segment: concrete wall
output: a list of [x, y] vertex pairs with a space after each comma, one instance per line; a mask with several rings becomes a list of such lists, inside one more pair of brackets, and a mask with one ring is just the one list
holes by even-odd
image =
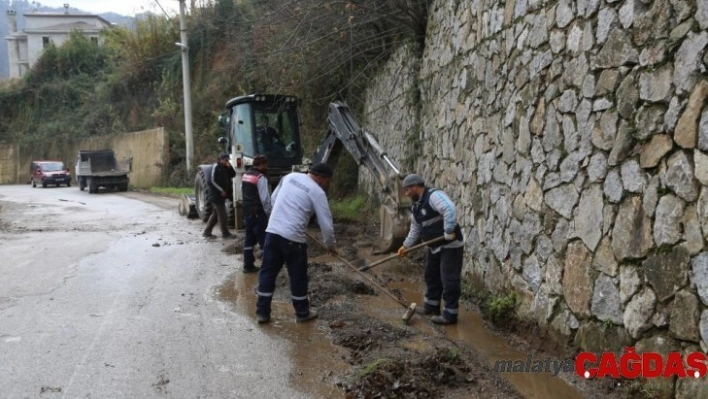
[[[636, 346], [638, 351], [708, 350], [708, 127], [708, 82], [705, 75], [708, 64], [708, 0], [621, 0], [613, 1], [477, 0], [461, 2], [438, 0], [432, 5], [424, 55], [417, 59], [397, 55], [369, 91], [366, 126], [379, 134], [386, 149], [400, 162], [410, 157], [411, 129], [421, 146], [414, 169], [455, 199], [466, 240], [465, 272], [480, 277], [493, 292], [514, 291], [520, 299], [519, 315], [550, 327], [583, 349], [620, 351], [626, 346]], [[658, 396], [696, 397], [708, 394], [699, 380], [653, 381]], [[419, 104], [404, 102], [400, 92], [420, 90]], [[401, 71], [418, 71], [413, 78], [401, 80]], [[378, 111], [389, 104], [384, 118]], [[401, 127], [400, 120], [416, 120]]]
[[163, 127], [144, 131], [112, 136], [90, 137], [75, 143], [69, 142], [53, 142], [40, 149], [20, 149], [15, 145], [0, 145], [0, 184], [23, 184], [29, 182], [29, 164], [34, 159], [60, 160], [70, 167], [73, 173], [76, 156], [80, 148], [86, 150], [113, 149], [118, 160], [133, 157], [132, 170], [130, 176], [130, 186], [136, 188], [147, 188], [161, 184], [163, 176], [163, 165], [167, 164], [169, 156], [167, 135]]

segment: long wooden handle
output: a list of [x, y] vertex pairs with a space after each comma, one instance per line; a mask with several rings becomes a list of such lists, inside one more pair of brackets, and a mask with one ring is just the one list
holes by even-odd
[[[366, 271], [374, 267], [396, 258], [400, 256], [398, 254], [394, 254], [381, 259], [359, 269], [361, 271]], [[407, 249], [406, 248], [406, 252], [410, 252], [424, 247], [431, 244], [444, 240], [444, 235], [436, 238], [421, 243]]]
[[[338, 254], [335, 256], [346, 265], [366, 280], [372, 285], [390, 297], [398, 303], [405, 308], [409, 308], [409, 304], [401, 300], [390, 292], [378, 284], [374, 281], [368, 276], [362, 272], [355, 266]], [[308, 232], [305, 234], [311, 239], [324, 248], [327, 249], [327, 247]]]

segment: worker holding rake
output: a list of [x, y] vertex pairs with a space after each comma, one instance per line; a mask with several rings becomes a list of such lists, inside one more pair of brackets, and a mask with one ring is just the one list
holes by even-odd
[[332, 217], [327, 200], [326, 191], [332, 179], [333, 171], [328, 165], [321, 163], [312, 166], [307, 174], [299, 173], [291, 173], [285, 176], [272, 194], [273, 207], [266, 230], [265, 243], [257, 291], [258, 296], [256, 314], [258, 324], [270, 323], [272, 298], [276, 287], [276, 278], [283, 265], [287, 265], [293, 305], [298, 323], [314, 320], [318, 315], [317, 311], [310, 307], [308, 295], [307, 227], [311, 217], [315, 214], [323, 237], [324, 245], [331, 254], [337, 254]]
[[[416, 312], [423, 315], [432, 315], [431, 321], [436, 324], [445, 325], [457, 323], [459, 299], [461, 292], [461, 275], [464, 243], [460, 227], [457, 221], [456, 207], [444, 191], [438, 189], [426, 187], [424, 179], [416, 174], [409, 174], [403, 181], [402, 185], [406, 195], [413, 201], [410, 230], [402, 246], [398, 251], [398, 255], [402, 257], [406, 255], [407, 249], [412, 247], [421, 237], [424, 242], [444, 235], [444, 241], [439, 241], [428, 246], [424, 276], [426, 284], [426, 291], [424, 301], [424, 307], [417, 307]], [[441, 313], [440, 309], [441, 299], [445, 302]]]

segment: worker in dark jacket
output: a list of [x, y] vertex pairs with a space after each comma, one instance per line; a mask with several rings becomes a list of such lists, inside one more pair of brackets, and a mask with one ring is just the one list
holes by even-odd
[[243, 214], [245, 230], [245, 237], [243, 251], [244, 273], [253, 273], [259, 270], [255, 265], [254, 248], [257, 243], [263, 251], [268, 218], [272, 209], [270, 192], [268, 186], [268, 180], [266, 176], [268, 169], [268, 160], [266, 156], [262, 155], [256, 155], [253, 160], [252, 168], [243, 175], [241, 183], [241, 187], [243, 198]]
[[229, 196], [229, 189], [236, 174], [229, 161], [230, 157], [228, 153], [222, 153], [219, 157], [217, 163], [212, 167], [211, 172], [207, 178], [208, 184], [207, 195], [207, 199], [212, 205], [212, 212], [208, 220], [207, 225], [202, 235], [207, 238], [216, 238], [211, 232], [218, 221], [222, 234], [222, 238], [231, 238], [233, 236], [228, 229], [225, 201]]
[[[420, 237], [424, 242], [444, 235], [444, 241], [428, 246], [424, 276], [426, 284], [426, 290], [423, 308], [417, 308], [416, 312], [425, 315], [433, 315], [431, 321], [436, 324], [444, 325], [457, 323], [459, 302], [464, 243], [460, 227], [457, 223], [456, 206], [442, 190], [426, 187], [423, 178], [416, 174], [409, 174], [404, 180], [402, 185], [406, 194], [413, 202], [410, 230], [402, 246], [398, 251], [399, 256], [405, 256], [407, 249], [413, 246]], [[442, 314], [440, 310], [441, 298], [444, 302]]]

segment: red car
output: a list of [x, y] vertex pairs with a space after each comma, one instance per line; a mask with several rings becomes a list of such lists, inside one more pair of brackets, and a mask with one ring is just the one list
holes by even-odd
[[71, 184], [71, 175], [69, 169], [60, 161], [32, 161], [30, 169], [30, 182], [34, 188], [40, 183], [43, 187], [47, 187], [47, 185], [56, 185], [57, 187], [64, 183], [68, 188]]

